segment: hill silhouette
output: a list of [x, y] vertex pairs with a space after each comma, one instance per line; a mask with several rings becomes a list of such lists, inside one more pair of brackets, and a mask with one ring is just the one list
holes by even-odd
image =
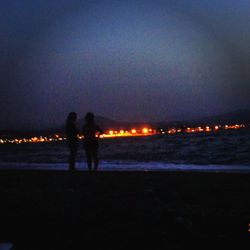
[[[202, 117], [198, 119], [184, 121], [184, 120], [177, 121], [173, 121], [151, 122], [152, 121], [144, 122], [125, 122], [117, 121], [101, 116], [96, 116], [96, 123], [100, 126], [105, 130], [110, 129], [130, 129], [136, 127], [150, 126], [154, 128], [180, 127], [186, 126], [207, 125], [215, 125], [219, 124], [223, 125], [228, 124], [235, 124], [239, 123], [250, 124], [250, 110], [246, 109], [241, 109], [234, 111], [230, 112], [216, 115], [212, 116]], [[83, 119], [78, 120], [77, 124], [79, 128], [81, 128], [85, 118], [81, 118]]]
[[[153, 124], [150, 122], [145, 123], [143, 122], [130, 122], [118, 121], [114, 120], [101, 116], [96, 116], [95, 120], [98, 125], [103, 129], [105, 130], [110, 129], [131, 129], [135, 127], [140, 127]], [[82, 118], [77, 121], [77, 126], [81, 129], [83, 125], [85, 121], [84, 122], [84, 118]]]
[[245, 124], [250, 124], [250, 110], [248, 109], [241, 109], [234, 111], [220, 114], [216, 115], [203, 117], [196, 119], [190, 120], [170, 121], [164, 121], [156, 123], [150, 123], [152, 124], [154, 128], [162, 128], [175, 127], [196, 126], [212, 125], [216, 125], [220, 124], [221, 125], [242, 123]]
[[[149, 122], [128, 122], [118, 121], [101, 116], [96, 116], [95, 120], [97, 124], [105, 130], [112, 129], [125, 129], [140, 128], [146, 126], [150, 126], [157, 129], [161, 128], [178, 127], [192, 126], [215, 125], [235, 124], [239, 123], [250, 124], [250, 109], [241, 109], [234, 111], [230, 112], [216, 115], [212, 116], [202, 117], [198, 119], [192, 120], [169, 121], [155, 122], [147, 121]], [[49, 135], [55, 133], [65, 133], [65, 124], [63, 123], [62, 125], [52, 128], [43, 129], [38, 130], [34, 128], [29, 130], [4, 130], [0, 131], [0, 136], [7, 135], [30, 135], [28, 136], [35, 135]], [[77, 120], [77, 125], [80, 131], [84, 123], [84, 117]]]
[[[95, 118], [95, 122], [101, 127], [104, 129], [115, 128], [119, 127], [121, 125], [120, 122], [114, 120], [101, 116], [96, 116]], [[82, 118], [78, 120], [77, 123], [78, 128], [80, 128], [80, 130], [85, 122], [85, 120], [86, 119]]]
[[250, 110], [246, 109], [242, 109], [234, 111], [213, 116], [204, 117], [196, 120], [190, 121], [191, 122], [197, 124], [208, 124], [213, 125], [220, 124], [224, 124], [224, 125], [228, 123], [228, 124], [245, 123], [249, 124], [250, 122]]

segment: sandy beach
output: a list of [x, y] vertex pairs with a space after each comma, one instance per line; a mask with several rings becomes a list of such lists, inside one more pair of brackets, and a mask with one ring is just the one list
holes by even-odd
[[244, 243], [249, 244], [250, 236], [248, 224], [250, 223], [250, 201], [249, 197], [250, 187], [250, 174], [230, 173], [171, 172], [117, 172], [113, 171], [89, 173], [84, 171], [72, 173], [65, 171], [54, 171], [0, 170], [0, 192], [1, 196], [0, 215], [0, 242], [12, 242], [15, 249], [74, 249], [79, 248], [83, 249], [90, 244], [93, 249], [131, 249], [148, 247], [152, 249], [187, 249], [187, 247], [207, 249], [223, 247], [223, 249], [233, 247], [241, 250]]

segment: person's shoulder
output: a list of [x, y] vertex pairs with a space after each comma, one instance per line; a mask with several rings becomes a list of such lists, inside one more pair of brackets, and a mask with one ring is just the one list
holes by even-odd
[[102, 133], [103, 132], [102, 128], [98, 125], [97, 124], [95, 128], [97, 131]]

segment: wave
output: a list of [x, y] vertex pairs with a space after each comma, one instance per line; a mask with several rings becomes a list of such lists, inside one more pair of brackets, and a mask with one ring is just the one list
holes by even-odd
[[[102, 162], [99, 167], [99, 171], [142, 171], [146, 172], [151, 171], [187, 171], [194, 172], [192, 171], [205, 172], [229, 172], [250, 173], [250, 165], [206, 165], [184, 164], [161, 163], [157, 162], [130, 162], [132, 163], [124, 162]], [[8, 163], [0, 163], [0, 170], [53, 170], [64, 171], [68, 170], [68, 164], [64, 163], [22, 163], [10, 162]], [[78, 171], [87, 171], [87, 167], [85, 163], [77, 162], [76, 167]]]

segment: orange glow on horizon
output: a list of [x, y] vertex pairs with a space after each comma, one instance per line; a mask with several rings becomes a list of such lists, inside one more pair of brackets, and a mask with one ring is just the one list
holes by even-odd
[[[235, 130], [245, 128], [249, 128], [250, 124], [218, 125], [210, 126], [188, 127], [184, 129], [182, 128], [177, 128], [173, 127], [166, 130], [162, 128], [158, 130], [146, 127], [139, 129], [134, 128], [130, 130], [123, 130], [125, 129], [115, 130], [111, 129], [102, 134], [95, 135], [100, 138], [112, 138], [116, 137], [147, 136], [155, 135], [160, 134], [165, 134], [188, 133], [198, 133], [202, 132], [206, 133], [214, 131], [223, 130], [233, 129]], [[28, 143], [51, 142], [55, 142], [67, 140], [67, 138], [61, 134], [55, 134], [48, 136], [35, 136], [28, 138], [11, 138], [13, 137], [5, 138], [7, 137], [0, 138], [0, 144], [15, 144]], [[78, 136], [79, 140], [85, 139], [83, 135], [79, 134]]]

